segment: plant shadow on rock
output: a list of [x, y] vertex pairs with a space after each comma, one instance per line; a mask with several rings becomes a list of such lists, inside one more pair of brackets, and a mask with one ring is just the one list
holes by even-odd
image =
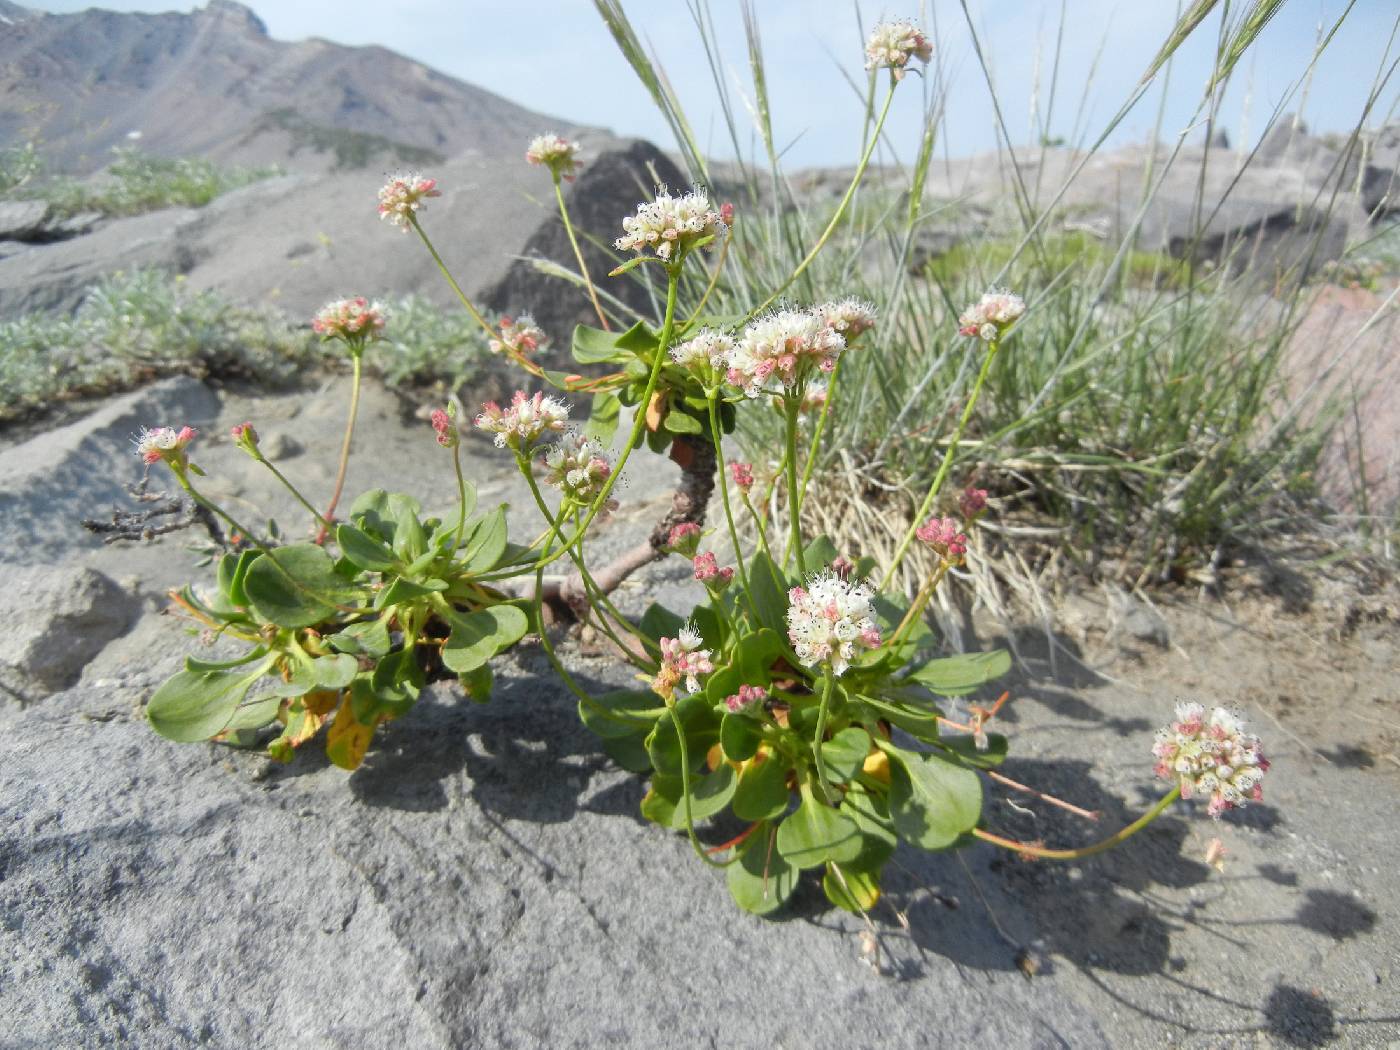
[[[547, 669], [533, 667], [535, 653], [520, 653], [514, 666], [500, 666], [489, 704], [474, 703], [453, 683], [445, 682], [425, 691], [409, 714], [381, 726], [362, 766], [347, 777], [350, 791], [362, 805], [408, 812], [437, 812], [447, 807], [453, 779], [463, 775], [461, 790], [484, 811], [496, 817], [550, 823], [566, 822], [585, 806], [589, 811], [640, 818], [638, 806], [644, 787], [638, 778], [618, 770], [579, 721], [574, 699]], [[283, 775], [315, 774], [329, 766], [323, 754], [312, 745], [313, 754], [299, 755]], [[593, 793], [585, 804], [580, 801], [595, 774], [613, 770], [624, 782]], [[596, 695], [610, 688], [577, 674], [580, 686]]]
[[1289, 1046], [1308, 1048], [1322, 1047], [1338, 1037], [1337, 1022], [1333, 1008], [1326, 999], [1317, 994], [1280, 983], [1273, 990], [1263, 1007], [1267, 1031]]

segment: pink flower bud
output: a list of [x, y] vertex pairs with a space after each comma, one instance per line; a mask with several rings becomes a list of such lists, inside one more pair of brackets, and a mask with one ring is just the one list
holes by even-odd
[[973, 519], [987, 507], [987, 490], [968, 486], [959, 498], [959, 509], [965, 519]]
[[734, 484], [742, 491], [746, 493], [751, 489], [754, 483], [754, 477], [751, 464], [743, 462], [733, 462], [727, 466]]
[[666, 550], [691, 558], [695, 557], [701, 537], [701, 528], [693, 522], [683, 522], [673, 527], [669, 533]]

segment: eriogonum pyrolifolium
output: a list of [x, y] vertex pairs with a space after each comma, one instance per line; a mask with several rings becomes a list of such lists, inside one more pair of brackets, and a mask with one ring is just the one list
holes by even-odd
[[783, 309], [758, 318], [747, 326], [729, 356], [727, 375], [728, 382], [754, 397], [764, 389], [791, 390], [798, 388], [816, 371], [831, 372], [845, 345], [844, 339], [812, 311]]
[[767, 699], [768, 693], [764, 687], [745, 684], [740, 686], [738, 692], [725, 698], [724, 702], [728, 711], [736, 714], [749, 711], [761, 704]]
[[751, 464], [744, 462], [734, 462], [727, 465], [733, 482], [742, 492], [748, 492], [752, 487], [755, 481]]
[[660, 668], [652, 684], [654, 691], [664, 698], [670, 699], [683, 678], [688, 693], [698, 693], [700, 689], [699, 676], [712, 673], [714, 669], [709, 650], [701, 647], [703, 643], [700, 634], [688, 623], [680, 629], [676, 638], [662, 638], [658, 641], [661, 652]]
[[488, 346], [490, 352], [497, 354], [508, 351], [523, 357], [538, 350], [548, 342], [548, 338], [529, 313], [523, 313], [516, 317], [502, 316], [498, 324], [499, 337], [490, 339]]
[[876, 649], [882, 642], [874, 617], [873, 591], [867, 584], [843, 579], [831, 572], [816, 574], [807, 581], [806, 587], [796, 587], [789, 590], [788, 631], [789, 639], [800, 661], [814, 671], [828, 666], [836, 676], [842, 676], [861, 649]]
[[493, 435], [497, 447], [523, 451], [531, 448], [551, 432], [563, 432], [570, 410], [563, 402], [539, 392], [530, 397], [521, 391], [516, 391], [508, 408], [502, 409], [495, 401], [483, 403], [482, 412], [474, 419], [474, 426]]
[[933, 45], [919, 28], [911, 22], [902, 20], [877, 24], [869, 36], [866, 47], [866, 69], [890, 68], [898, 81], [905, 75], [909, 61], [914, 58], [926, 64], [932, 59]]
[[430, 418], [432, 426], [435, 432], [437, 442], [444, 447], [451, 449], [457, 447], [460, 439], [458, 429], [447, 412], [441, 409], [435, 409], [431, 414]]
[[581, 149], [579, 143], [566, 140], [555, 134], [550, 133], [535, 137], [529, 144], [524, 157], [530, 164], [547, 167], [557, 177], [572, 181], [581, 165], [580, 155]]
[[721, 234], [725, 224], [719, 212], [712, 209], [708, 196], [698, 189], [678, 197], [672, 197], [664, 187], [660, 187], [653, 201], [642, 203], [634, 215], [623, 218], [624, 235], [614, 242], [617, 250], [644, 253], [649, 250], [662, 260], [671, 261], [687, 251], [703, 238]]
[[707, 587], [719, 591], [724, 589], [731, 583], [735, 570], [731, 567], [720, 568], [717, 563], [716, 555], [712, 552], [702, 552], [693, 558], [693, 575], [695, 580], [705, 583]]
[[406, 173], [393, 176], [378, 191], [378, 210], [380, 217], [407, 231], [425, 199], [441, 196], [435, 179], [425, 177], [417, 173]]
[[960, 512], [965, 518], [970, 520], [974, 519], [986, 509], [988, 494], [987, 490], [968, 486], [960, 496], [958, 503]]
[[324, 338], [339, 338], [352, 346], [360, 346], [381, 336], [386, 324], [385, 308], [378, 302], [372, 303], [363, 297], [352, 297], [326, 303], [312, 318], [312, 330]]
[[876, 317], [875, 310], [872, 304], [853, 297], [848, 297], [842, 300], [823, 303], [813, 308], [813, 312], [817, 314], [829, 328], [841, 334], [848, 347], [864, 333], [875, 327]]
[[669, 533], [667, 543], [667, 550], [681, 555], [688, 558], [693, 558], [697, 550], [702, 534], [701, 528], [693, 522], [682, 522], [672, 527]]
[[612, 465], [599, 446], [580, 432], [564, 435], [559, 442], [548, 449], [543, 458], [547, 482], [558, 489], [567, 499], [579, 504], [590, 504], [601, 492], [612, 472]]
[[960, 529], [959, 522], [949, 517], [934, 517], [916, 530], [916, 537], [945, 562], [950, 565], [959, 565], [964, 561], [967, 550], [967, 537]]
[[1157, 776], [1179, 783], [1182, 798], [1209, 797], [1207, 812], [1216, 819], [1226, 810], [1262, 799], [1262, 777], [1269, 767], [1256, 736], [1244, 732], [1244, 724], [1232, 711], [1216, 706], [1207, 719], [1204, 706], [1196, 702], [1177, 705], [1175, 721], [1158, 732], [1152, 751], [1158, 760], [1155, 769]]
[[178, 431], [168, 427], [150, 429], [145, 427], [135, 441], [136, 451], [144, 463], [148, 465], [163, 461], [174, 468], [184, 468], [187, 463], [186, 448], [197, 435], [197, 430], [185, 425]]
[[1026, 303], [1018, 296], [1007, 292], [993, 291], [984, 295], [979, 302], [967, 308], [958, 319], [960, 334], [991, 342], [997, 340], [1003, 332], [1024, 314]]
[[706, 386], [714, 384], [725, 372], [727, 359], [734, 349], [734, 340], [730, 335], [703, 327], [696, 335], [670, 349], [670, 356], [678, 366], [695, 376]]

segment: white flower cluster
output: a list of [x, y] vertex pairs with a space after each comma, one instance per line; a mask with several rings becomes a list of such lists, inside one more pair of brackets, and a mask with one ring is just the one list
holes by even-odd
[[407, 232], [417, 212], [421, 209], [423, 200], [441, 196], [436, 180], [414, 173], [391, 176], [378, 193], [379, 204], [378, 211], [381, 219], [385, 219]]
[[495, 435], [494, 441], [497, 447], [527, 451], [549, 433], [563, 431], [569, 415], [568, 406], [561, 401], [538, 392], [531, 397], [517, 390], [508, 408], [502, 409], [495, 401], [484, 403], [482, 412], [474, 419], [474, 425], [479, 429]]
[[694, 337], [671, 348], [670, 356], [677, 365], [708, 383], [715, 377], [724, 374], [730, 357], [734, 350], [735, 342], [731, 336], [708, 328], [702, 328]]
[[529, 164], [548, 167], [555, 175], [569, 181], [573, 180], [581, 163], [580, 157], [581, 148], [578, 142], [572, 142], [552, 133], [534, 137], [529, 144], [525, 156]]
[[911, 58], [916, 58], [926, 64], [932, 58], [933, 50], [932, 44], [918, 27], [911, 22], [902, 20], [877, 24], [868, 39], [866, 47], [866, 69], [890, 68], [896, 80], [902, 79]]
[[848, 297], [841, 300], [824, 303], [814, 308], [814, 312], [820, 315], [827, 326], [841, 335], [849, 346], [861, 335], [875, 326], [876, 313], [872, 304], [853, 297]]
[[1235, 714], [1222, 707], [1216, 707], [1207, 719], [1204, 706], [1198, 703], [1184, 703], [1176, 707], [1176, 721], [1158, 732], [1152, 751], [1158, 760], [1154, 771], [1160, 778], [1178, 781], [1183, 799], [1209, 795], [1208, 814], [1217, 818], [1226, 810], [1262, 799], [1262, 779], [1269, 766], [1257, 737], [1244, 732], [1244, 724]]
[[765, 389], [793, 390], [801, 387], [814, 371], [830, 372], [847, 344], [841, 334], [829, 327], [817, 311], [784, 309], [759, 318], [750, 323], [736, 343], [728, 358], [727, 380], [730, 384], [742, 388], [751, 396], [756, 396]]
[[491, 339], [488, 344], [489, 351], [496, 354], [508, 351], [519, 357], [523, 357], [538, 350], [548, 342], [548, 338], [529, 313], [521, 313], [518, 317], [502, 316], [498, 325], [499, 337]]
[[581, 433], [573, 433], [565, 436], [545, 453], [543, 460], [546, 471], [546, 481], [560, 490], [567, 499], [579, 504], [590, 504], [601, 492], [612, 472], [612, 466], [600, 447]]
[[812, 669], [828, 665], [836, 676], [842, 675], [857, 656], [859, 648], [876, 649], [882, 642], [874, 619], [873, 590], [868, 584], [846, 580], [830, 571], [811, 577], [806, 587], [795, 587], [789, 593], [790, 606], [787, 615], [789, 640], [802, 663]]
[[659, 671], [652, 684], [653, 690], [664, 698], [672, 697], [677, 686], [683, 678], [687, 689], [691, 694], [700, 692], [699, 675], [712, 673], [714, 669], [710, 650], [701, 647], [703, 643], [701, 636], [692, 625], [686, 624], [679, 630], [677, 638], [660, 638], [661, 659]]
[[623, 219], [624, 235], [615, 241], [615, 247], [621, 251], [652, 252], [662, 260], [671, 261], [706, 236], [718, 236], [724, 230], [724, 221], [719, 211], [713, 210], [706, 192], [698, 189], [678, 197], [671, 196], [665, 187], [660, 187], [654, 201], [641, 203], [635, 215]]
[[999, 338], [1002, 333], [1025, 313], [1025, 303], [1021, 297], [1008, 292], [994, 291], [984, 295], [978, 303], [967, 308], [958, 319], [960, 334], [979, 338], [987, 343]]

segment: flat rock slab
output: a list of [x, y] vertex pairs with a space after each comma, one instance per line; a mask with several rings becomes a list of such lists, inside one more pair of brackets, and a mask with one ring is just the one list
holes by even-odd
[[914, 958], [898, 979], [878, 976], [859, 960], [859, 921], [827, 910], [818, 891], [802, 897], [788, 921], [766, 922], [733, 907], [719, 874], [698, 863], [685, 839], [644, 823], [637, 814], [644, 784], [604, 760], [536, 653], [526, 652], [485, 708], [446, 693], [426, 695], [409, 717], [387, 729], [364, 767], [348, 776], [309, 754], [287, 768], [215, 745], [179, 746], [159, 740], [129, 710], [137, 694], [114, 687], [71, 691], [23, 714], [0, 739], [0, 794], [8, 814], [0, 839], [0, 950], [8, 969], [0, 1022], [18, 1046], [263, 1047], [733, 1047], [890, 1046], [1098, 1047], [1107, 1045], [1093, 1020], [1050, 988], [1010, 972], [972, 977], [943, 957]]

